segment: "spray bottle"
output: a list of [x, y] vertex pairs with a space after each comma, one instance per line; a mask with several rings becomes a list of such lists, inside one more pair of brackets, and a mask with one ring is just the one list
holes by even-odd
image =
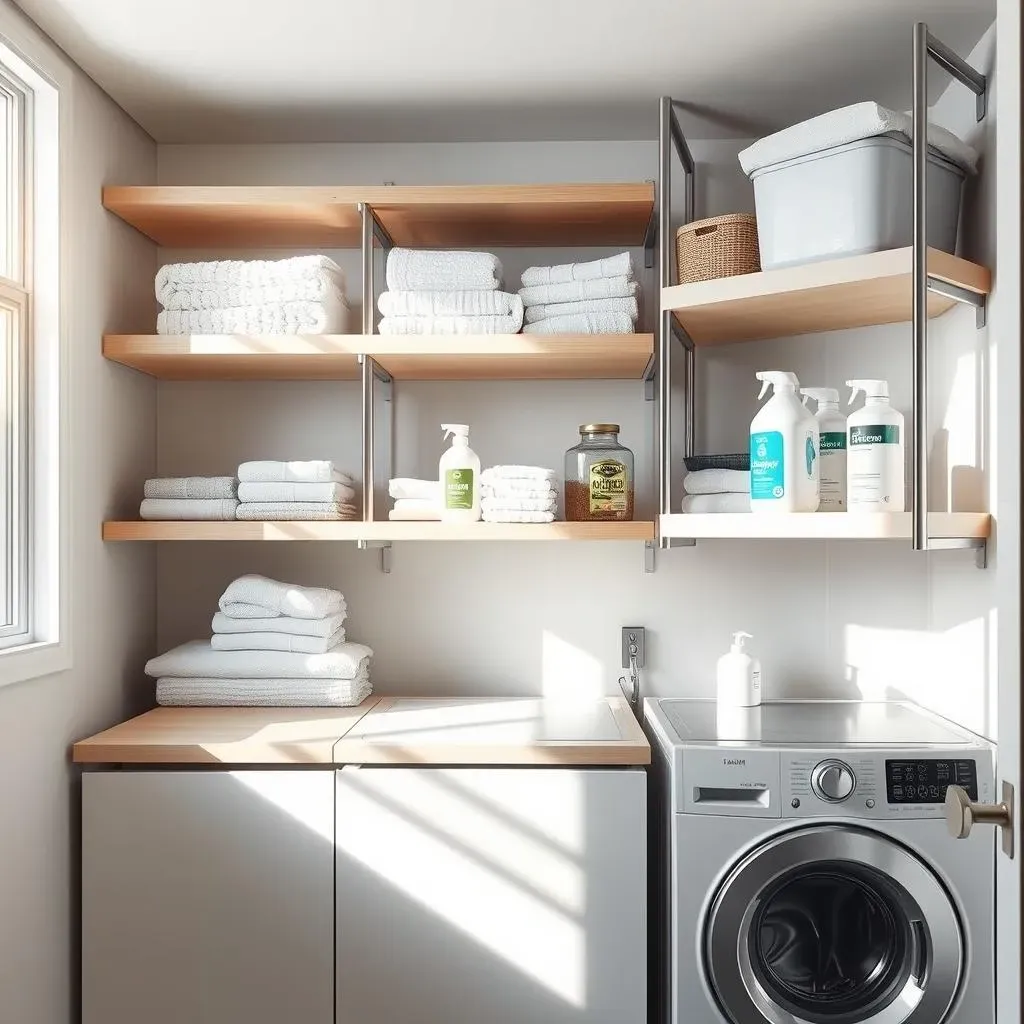
[[865, 393], [865, 406], [851, 413], [847, 420], [847, 471], [849, 512], [905, 512], [905, 441], [904, 416], [890, 405], [888, 386], [885, 380], [855, 379], [846, 382], [852, 389], [849, 404], [853, 403], [859, 391]]
[[815, 417], [819, 428], [819, 487], [820, 499], [819, 510], [823, 512], [845, 512], [847, 508], [847, 420], [839, 410], [839, 392], [836, 388], [809, 387], [801, 389], [805, 405], [809, 397], [818, 403]]
[[439, 459], [439, 482], [441, 493], [441, 521], [467, 523], [479, 521], [481, 517], [480, 478], [481, 459], [469, 448], [469, 426], [464, 424], [442, 424], [445, 438], [452, 437], [452, 444]]

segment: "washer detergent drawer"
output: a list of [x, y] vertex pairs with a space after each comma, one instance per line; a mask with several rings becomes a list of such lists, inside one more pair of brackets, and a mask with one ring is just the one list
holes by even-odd
[[685, 748], [682, 755], [681, 784], [677, 790], [677, 810], [685, 813], [767, 818], [781, 818], [781, 758], [778, 752], [747, 748]]

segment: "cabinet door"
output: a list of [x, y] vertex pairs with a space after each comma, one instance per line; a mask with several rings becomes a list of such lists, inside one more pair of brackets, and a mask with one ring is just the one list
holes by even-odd
[[328, 1024], [333, 1024], [333, 851], [334, 771], [160, 772], [87, 773], [83, 780], [83, 1024]]
[[643, 770], [357, 768], [338, 772], [336, 844], [337, 870], [337, 1024], [430, 1024], [477, 1021], [493, 1024], [638, 1024], [646, 1019], [646, 783]]

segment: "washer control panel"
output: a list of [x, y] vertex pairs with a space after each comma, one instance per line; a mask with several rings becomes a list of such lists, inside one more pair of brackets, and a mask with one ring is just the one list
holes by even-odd
[[814, 794], [820, 799], [830, 803], [841, 803], [852, 795], [856, 787], [856, 777], [852, 768], [843, 761], [836, 759], [826, 759], [816, 765], [811, 774], [811, 787]]

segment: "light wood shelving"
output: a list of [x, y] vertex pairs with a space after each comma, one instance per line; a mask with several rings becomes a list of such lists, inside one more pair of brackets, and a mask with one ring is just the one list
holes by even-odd
[[[673, 514], [660, 516], [660, 532], [662, 537], [696, 539], [907, 540], [913, 535], [911, 513], [818, 513], [783, 514], [724, 513], [718, 514]], [[990, 535], [991, 517], [988, 513], [949, 513], [931, 512], [928, 518], [930, 539], [986, 538]]]
[[[912, 314], [912, 251], [910, 247], [671, 287], [662, 291], [662, 309], [672, 311], [695, 345], [713, 345], [910, 321]], [[931, 248], [928, 255], [928, 275], [978, 294], [988, 294], [992, 276], [987, 268]], [[929, 292], [929, 316], [938, 316], [955, 304], [953, 299]]]

